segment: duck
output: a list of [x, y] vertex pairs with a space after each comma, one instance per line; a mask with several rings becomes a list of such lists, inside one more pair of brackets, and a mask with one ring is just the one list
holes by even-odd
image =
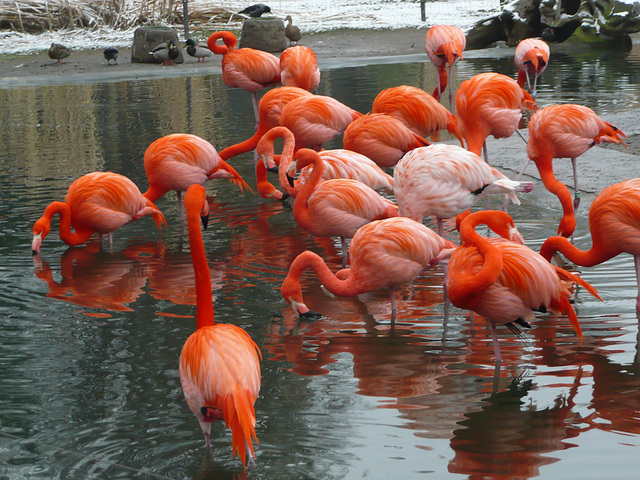
[[117, 65], [118, 49], [115, 47], [111, 46], [106, 48], [103, 53], [104, 57], [107, 61], [109, 66], [112, 59], [113, 60], [115, 65], [116, 63]]
[[172, 39], [167, 42], [158, 45], [149, 53], [155, 58], [162, 61], [164, 65], [174, 65], [174, 61], [180, 54], [180, 52], [176, 45], [176, 42]]
[[204, 62], [204, 59], [213, 55], [213, 52], [208, 48], [206, 43], [196, 43], [194, 39], [190, 38], [186, 40], [185, 46], [188, 54], [192, 57], [197, 58], [197, 62]]
[[301, 38], [301, 33], [299, 27], [292, 24], [292, 19], [291, 15], [287, 15], [284, 22], [288, 22], [285, 28], [285, 35], [289, 40], [291, 45], [297, 45], [297, 43]]
[[269, 6], [262, 4], [254, 4], [237, 13], [242, 14], [246, 14], [253, 18], [257, 18], [262, 16], [262, 14], [267, 13], [271, 13], [271, 10]]
[[57, 64], [60, 64], [62, 61], [62, 59], [69, 57], [71, 53], [70, 49], [63, 45], [55, 43], [52, 43], [48, 52], [48, 56], [52, 59], [57, 60]]

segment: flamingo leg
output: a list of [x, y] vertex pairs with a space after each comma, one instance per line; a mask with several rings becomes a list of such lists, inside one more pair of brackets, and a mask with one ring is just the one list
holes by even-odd
[[391, 304], [391, 330], [390, 328], [391, 333], [393, 333], [395, 328], [396, 308], [396, 306], [395, 291], [393, 287], [389, 287], [390, 300]]
[[525, 71], [526, 78], [527, 82], [528, 91], [531, 92], [532, 92], [531, 84], [530, 81], [530, 77], [528, 71], [529, 70]]
[[534, 82], [533, 87], [532, 96], [534, 99], [535, 101], [535, 97], [537, 92], [537, 82], [538, 74], [536, 74], [534, 78]]
[[259, 124], [259, 110], [257, 94], [254, 90], [254, 92], [251, 92], [252, 103], [254, 112], [255, 120], [255, 128], [257, 131]]
[[574, 180], [575, 189], [573, 205], [574, 207], [574, 215], [577, 210], [579, 206], [580, 202], [581, 193], [578, 186], [578, 180], [576, 158], [571, 159], [572, 164]]
[[185, 217], [184, 209], [182, 199], [181, 191], [176, 191], [179, 211], [181, 224], [181, 228], [184, 228], [186, 222]]
[[342, 254], [342, 268], [346, 268], [348, 256], [348, 248], [347, 239], [344, 237], [340, 237], [341, 242]]
[[450, 111], [455, 114], [455, 105], [453, 102], [453, 80], [454, 82], [453, 73], [453, 66], [449, 64], [449, 91]]
[[444, 238], [444, 232], [443, 223], [443, 219], [439, 217], [437, 219], [437, 224], [438, 234], [442, 237]]
[[636, 273], [637, 282], [639, 290], [638, 291], [638, 295], [636, 301], [636, 312], [640, 314], [640, 256], [635, 256], [634, 260]]
[[497, 335], [497, 330], [496, 326], [493, 322], [489, 322], [492, 336], [494, 352], [496, 359], [496, 364], [498, 364], [502, 362], [502, 360], [500, 348]]

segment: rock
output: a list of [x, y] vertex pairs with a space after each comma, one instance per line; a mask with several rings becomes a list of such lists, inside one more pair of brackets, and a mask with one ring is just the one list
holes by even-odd
[[239, 46], [241, 48], [252, 48], [269, 52], [282, 52], [288, 45], [288, 41], [286, 37], [284, 23], [276, 18], [260, 17], [258, 18], [249, 18], [244, 21]]
[[[140, 27], [135, 30], [131, 58], [132, 63], [162, 63], [162, 61], [155, 58], [150, 52], [161, 43], [165, 43], [172, 39], [177, 46], [179, 46], [178, 40], [179, 40], [178, 32], [174, 28], [153, 26], [154, 27]], [[182, 53], [182, 49], [178, 48], [180, 52], [179, 56], [174, 61], [174, 63], [183, 63], [184, 59]]]

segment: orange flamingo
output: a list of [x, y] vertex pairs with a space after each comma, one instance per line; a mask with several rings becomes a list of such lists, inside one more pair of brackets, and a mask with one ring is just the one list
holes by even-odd
[[303, 252], [293, 261], [281, 288], [282, 297], [301, 315], [317, 315], [304, 304], [300, 283], [300, 276], [306, 268], [311, 267], [327, 290], [336, 296], [354, 296], [363, 293], [388, 288], [392, 307], [391, 318], [392, 326], [395, 321], [396, 310], [394, 288], [410, 283], [420, 274], [439, 261], [448, 257], [455, 248], [453, 243], [441, 237], [425, 226], [405, 217], [395, 217], [372, 222], [360, 228], [353, 237], [349, 250], [351, 261], [351, 268], [343, 269], [333, 274], [320, 256], [310, 251]]
[[372, 113], [383, 113], [398, 119], [418, 135], [425, 138], [430, 137], [434, 141], [438, 141], [438, 135], [439, 131], [446, 128], [450, 134], [455, 136], [464, 147], [463, 140], [459, 130], [457, 117], [446, 109], [441, 103], [430, 94], [419, 88], [407, 85], [402, 85], [382, 90], [375, 98], [372, 107]]
[[[537, 111], [531, 118], [529, 125], [529, 139], [527, 145], [528, 160], [522, 170], [523, 173], [530, 161], [534, 161], [537, 167], [543, 183], [547, 189], [558, 197], [563, 209], [563, 217], [559, 223], [558, 234], [569, 238], [575, 230], [576, 223], [575, 214], [580, 202], [580, 194], [577, 177], [576, 159], [590, 148], [602, 142], [611, 143], [624, 143], [621, 137], [627, 138], [624, 133], [611, 124], [602, 120], [588, 107], [572, 104], [551, 105]], [[554, 158], [571, 158], [574, 178], [575, 196], [573, 203], [568, 188], [554, 177], [552, 162]]]
[[308, 47], [300, 45], [296, 45], [285, 49], [282, 53], [280, 57], [281, 80], [283, 85], [299, 87], [309, 91], [313, 91], [318, 87], [320, 80], [320, 71], [318, 67], [317, 58], [313, 50]]
[[[452, 304], [459, 308], [471, 310], [483, 316], [489, 321], [497, 364], [502, 361], [496, 331], [496, 324], [503, 324], [519, 335], [518, 325], [529, 328], [529, 321], [535, 318], [535, 311], [551, 310], [568, 316], [579, 338], [583, 336], [575, 312], [571, 306], [569, 289], [572, 283], [577, 283], [599, 299], [597, 291], [586, 281], [548, 262], [540, 255], [522, 244], [523, 240], [514, 225], [513, 219], [506, 212], [486, 210], [473, 213], [461, 221], [460, 230], [462, 245], [452, 253], [448, 266], [447, 291]], [[478, 224], [485, 224], [503, 238], [483, 238], [474, 230]]]
[[295, 150], [306, 147], [318, 149], [325, 143], [330, 141], [344, 132], [345, 128], [354, 120], [363, 115], [331, 97], [318, 95], [313, 95], [293, 99], [282, 108], [280, 119], [280, 125], [287, 127], [294, 135], [296, 143]]
[[[447, 72], [447, 68], [449, 71], [449, 76], [451, 76], [453, 67], [462, 57], [462, 53], [466, 46], [466, 38], [464, 33], [459, 27], [448, 25], [435, 25], [430, 28], [425, 37], [425, 51], [434, 65], [438, 70], [438, 85], [433, 92], [433, 96], [440, 102], [441, 94], [446, 90], [448, 81]], [[452, 94], [452, 90], [450, 87], [449, 94], [450, 105], [453, 105]]]
[[488, 161], [485, 143], [486, 138], [491, 134], [496, 138], [505, 138], [510, 136], [517, 130], [522, 114], [523, 109], [536, 107], [532, 96], [521, 88], [515, 80], [505, 75], [494, 73], [482, 73], [462, 82], [456, 94], [456, 106], [460, 130], [467, 143], [467, 149], [480, 156], [484, 146], [485, 161]]
[[[538, 77], [546, 68], [549, 60], [550, 52], [549, 46], [543, 40], [534, 38], [530, 38], [520, 41], [516, 48], [514, 61], [518, 70], [518, 75], [517, 82], [523, 89], [526, 81], [527, 85], [527, 89], [535, 98]], [[532, 74], [534, 77], [532, 89], [530, 78]]]
[[297, 87], [278, 87], [266, 92], [261, 98], [259, 102], [259, 122], [255, 134], [247, 140], [223, 149], [219, 154], [222, 159], [227, 160], [233, 157], [250, 151], [255, 149], [262, 136], [272, 128], [280, 125], [280, 117], [282, 109], [289, 101], [302, 96], [310, 96], [314, 94]]
[[549, 261], [556, 252], [560, 252], [570, 261], [577, 265], [589, 267], [602, 263], [624, 252], [633, 255], [639, 292], [636, 301], [636, 310], [640, 313], [640, 178], [635, 178], [618, 183], [603, 189], [593, 202], [589, 210], [589, 221], [592, 244], [591, 250], [583, 251], [579, 249], [563, 236], [557, 236], [548, 238], [541, 247], [540, 254]]
[[299, 225], [314, 236], [322, 237], [339, 236], [341, 240], [343, 255], [343, 267], [346, 263], [347, 255], [347, 238], [351, 238], [360, 227], [374, 220], [398, 216], [398, 210], [396, 205], [359, 181], [348, 179], [336, 179], [321, 181], [324, 169], [324, 161], [318, 153], [309, 149], [301, 149], [296, 154], [296, 163], [291, 166], [299, 170], [313, 163], [313, 171], [309, 178], [300, 187], [295, 198], [293, 210], [294, 216]]
[[[32, 230], [33, 234], [32, 251], [35, 254], [39, 253], [42, 242], [50, 232], [52, 216], [59, 214], [59, 236], [67, 245], [74, 246], [84, 244], [96, 231], [101, 236], [108, 233], [111, 244], [111, 233], [121, 227], [144, 216], [150, 215], [160, 230], [162, 225], [167, 225], [164, 216], [151, 200], [144, 197], [136, 185], [127, 177], [111, 172], [93, 172], [80, 177], [71, 184], [65, 197], [65, 202], [53, 201], [45, 210], [44, 214], [34, 225]], [[71, 232], [71, 226], [75, 231]]]
[[[259, 116], [257, 94], [257, 90], [280, 83], [280, 66], [278, 57], [267, 52], [250, 48], [244, 48], [236, 49], [237, 39], [231, 31], [219, 31], [211, 34], [207, 42], [208, 47], [213, 53], [222, 55], [222, 74], [223, 82], [228, 86], [233, 88], [238, 87], [250, 92], [255, 116], [256, 125], [259, 121]], [[223, 41], [224, 45], [217, 44], [219, 39]]]
[[200, 137], [190, 134], [179, 133], [167, 135], [156, 140], [145, 150], [144, 161], [145, 170], [149, 183], [149, 188], [143, 195], [154, 203], [172, 189], [176, 191], [182, 223], [184, 223], [181, 195], [190, 185], [195, 184], [203, 185], [214, 178], [228, 178], [242, 189], [244, 187], [251, 189], [235, 169], [221, 158], [212, 144]]
[[[295, 197], [300, 184], [307, 181], [313, 170], [313, 166], [308, 166], [302, 169], [293, 187], [286, 173], [293, 160], [295, 140], [292, 133], [284, 126], [275, 127], [265, 134], [258, 144], [257, 151], [263, 161], [258, 163], [256, 171], [259, 194], [265, 198], [275, 198], [280, 200], [289, 196]], [[318, 153], [323, 160], [324, 168], [322, 179], [326, 180], [338, 178], [344, 178], [358, 180], [374, 190], [393, 190], [394, 179], [383, 171], [380, 167], [367, 157], [356, 152], [343, 149], [323, 150]], [[274, 165], [279, 164], [279, 177], [281, 186], [285, 191], [285, 195], [268, 182], [266, 176], [266, 166]], [[278, 138], [284, 138], [284, 145], [280, 158], [277, 162], [274, 153], [274, 141]]]
[[443, 219], [452, 217], [467, 210], [478, 201], [481, 196], [505, 194], [515, 205], [521, 204], [515, 192], [530, 192], [533, 188], [532, 182], [516, 182], [486, 163], [477, 155], [455, 145], [435, 144], [430, 146], [419, 148], [407, 153], [398, 164], [394, 172], [395, 186], [394, 191], [400, 215], [409, 217], [421, 223], [425, 215], [433, 215], [437, 218], [438, 234], [443, 235]]
[[248, 334], [236, 325], [215, 323], [213, 303], [211, 293], [211, 280], [198, 217], [208, 218], [209, 207], [206, 198], [206, 190], [200, 185], [192, 185], [187, 191], [184, 201], [185, 205], [193, 266], [196, 276], [196, 331], [186, 340], [180, 356], [179, 371], [184, 395], [189, 407], [198, 420], [209, 448], [211, 423], [222, 419], [232, 432], [232, 455], [238, 454], [245, 467], [247, 455], [251, 463], [254, 452], [252, 437], [257, 441], [255, 430], [256, 421], [254, 407], [260, 388], [260, 350]]
[[343, 141], [344, 148], [358, 152], [368, 157], [381, 167], [386, 168], [395, 166], [405, 153], [416, 148], [425, 146], [430, 144], [428, 140], [416, 134], [401, 121], [394, 117], [380, 113], [369, 113], [355, 120], [348, 125], [344, 132]]

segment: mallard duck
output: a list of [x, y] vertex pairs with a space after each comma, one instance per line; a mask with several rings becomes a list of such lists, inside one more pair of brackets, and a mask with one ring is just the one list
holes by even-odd
[[110, 66], [111, 59], [112, 61], [113, 59], [115, 65], [116, 64], [117, 64], [118, 51], [116, 47], [108, 47], [103, 51], [104, 57]]
[[64, 58], [67, 58], [71, 53], [70, 49], [65, 46], [60, 44], [52, 43], [48, 52], [48, 56], [52, 59], [57, 60], [57, 64], [60, 64]]
[[187, 49], [187, 53], [192, 57], [197, 58], [197, 62], [204, 62], [205, 58], [213, 55], [213, 52], [208, 48], [206, 43], [197, 43], [191, 38], [186, 40], [185, 46]]
[[285, 28], [285, 35], [289, 40], [291, 45], [296, 45], [301, 38], [301, 33], [299, 27], [292, 25], [292, 19], [291, 15], [287, 15], [285, 19], [288, 23]]
[[164, 65], [175, 65], [174, 61], [180, 54], [180, 52], [176, 45], [176, 43], [172, 38], [169, 42], [162, 43], [156, 46], [150, 53], [153, 57], [162, 61]]
[[262, 14], [267, 13], [271, 13], [270, 7], [263, 4], [254, 4], [237, 13], [242, 14], [246, 14], [254, 18], [261, 17]]

